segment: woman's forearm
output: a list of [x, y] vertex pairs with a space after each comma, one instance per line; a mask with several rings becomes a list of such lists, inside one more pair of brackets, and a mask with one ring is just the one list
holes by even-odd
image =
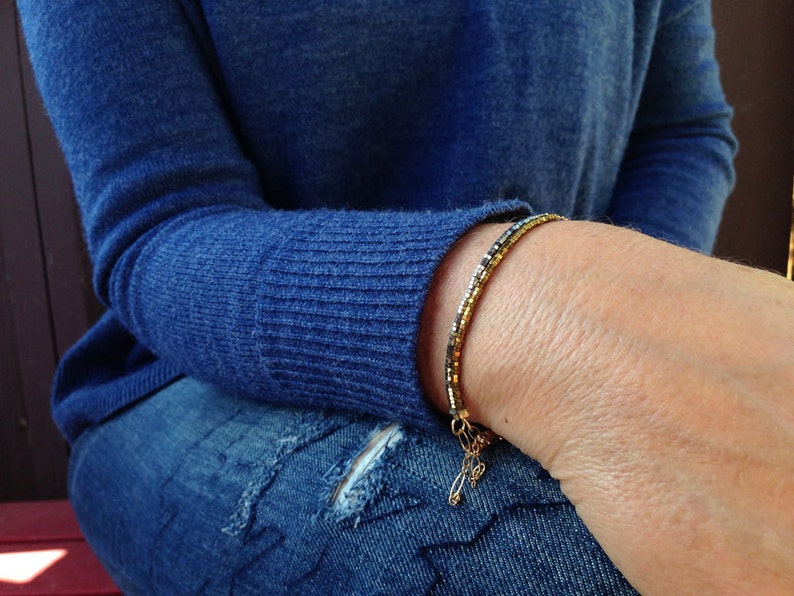
[[[543, 464], [558, 480], [589, 528], [628, 579], [643, 592], [762, 590], [769, 594], [794, 589], [794, 384], [794, 286], [778, 276], [715, 260], [626, 230], [585, 222], [549, 223], [531, 232], [512, 249], [487, 285], [463, 349], [462, 389], [473, 419], [485, 424]], [[450, 320], [478, 257], [501, 230], [481, 227], [459, 243], [438, 271], [430, 297], [437, 309], [425, 309], [420, 356], [428, 360], [419, 367], [429, 395], [439, 409], [447, 410], [443, 398], [443, 349]]]

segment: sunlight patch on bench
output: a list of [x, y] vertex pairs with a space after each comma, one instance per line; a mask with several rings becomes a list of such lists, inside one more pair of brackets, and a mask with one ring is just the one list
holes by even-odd
[[0, 553], [0, 582], [5, 582], [17, 584], [25, 584], [31, 582], [60, 560], [66, 556], [68, 552], [66, 549], [50, 549], [46, 550], [4, 553]]

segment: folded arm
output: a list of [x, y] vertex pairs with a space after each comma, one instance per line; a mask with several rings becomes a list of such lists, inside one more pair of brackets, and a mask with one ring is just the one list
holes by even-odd
[[174, 370], [208, 381], [239, 395], [304, 405], [360, 411], [431, 426], [435, 423], [422, 395], [415, 369], [415, 344], [420, 314], [432, 272], [455, 239], [474, 224], [494, 214], [526, 211], [524, 203], [506, 202], [443, 212], [400, 212], [328, 210], [286, 211], [271, 208], [260, 184], [259, 174], [246, 154], [200, 38], [176, 1], [145, 2], [19, 2], [19, 6], [41, 90], [71, 171], [93, 262], [96, 292], [124, 327]]

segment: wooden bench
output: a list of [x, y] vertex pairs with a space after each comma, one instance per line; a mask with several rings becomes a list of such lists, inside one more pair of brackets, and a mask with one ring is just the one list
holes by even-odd
[[13, 594], [42, 594], [97, 595], [121, 594], [92, 552], [81, 532], [70, 504], [64, 500], [31, 502], [0, 503], [0, 595]]

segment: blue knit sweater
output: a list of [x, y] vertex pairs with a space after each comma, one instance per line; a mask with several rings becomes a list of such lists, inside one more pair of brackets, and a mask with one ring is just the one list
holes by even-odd
[[54, 416], [67, 439], [182, 375], [190, 375], [252, 399], [368, 413], [423, 426], [436, 425], [418, 384], [415, 350], [420, 314], [434, 268], [456, 239], [478, 222], [528, 211], [552, 211], [572, 217], [609, 220], [698, 250], [709, 251], [732, 179], [734, 142], [715, 64], [709, 3], [701, 0], [598, 0], [370, 2], [347, 0], [272, 3], [235, 0], [19, 0], [19, 10], [40, 88], [70, 168], [94, 267], [96, 291], [109, 312], [63, 359], [53, 389]]

